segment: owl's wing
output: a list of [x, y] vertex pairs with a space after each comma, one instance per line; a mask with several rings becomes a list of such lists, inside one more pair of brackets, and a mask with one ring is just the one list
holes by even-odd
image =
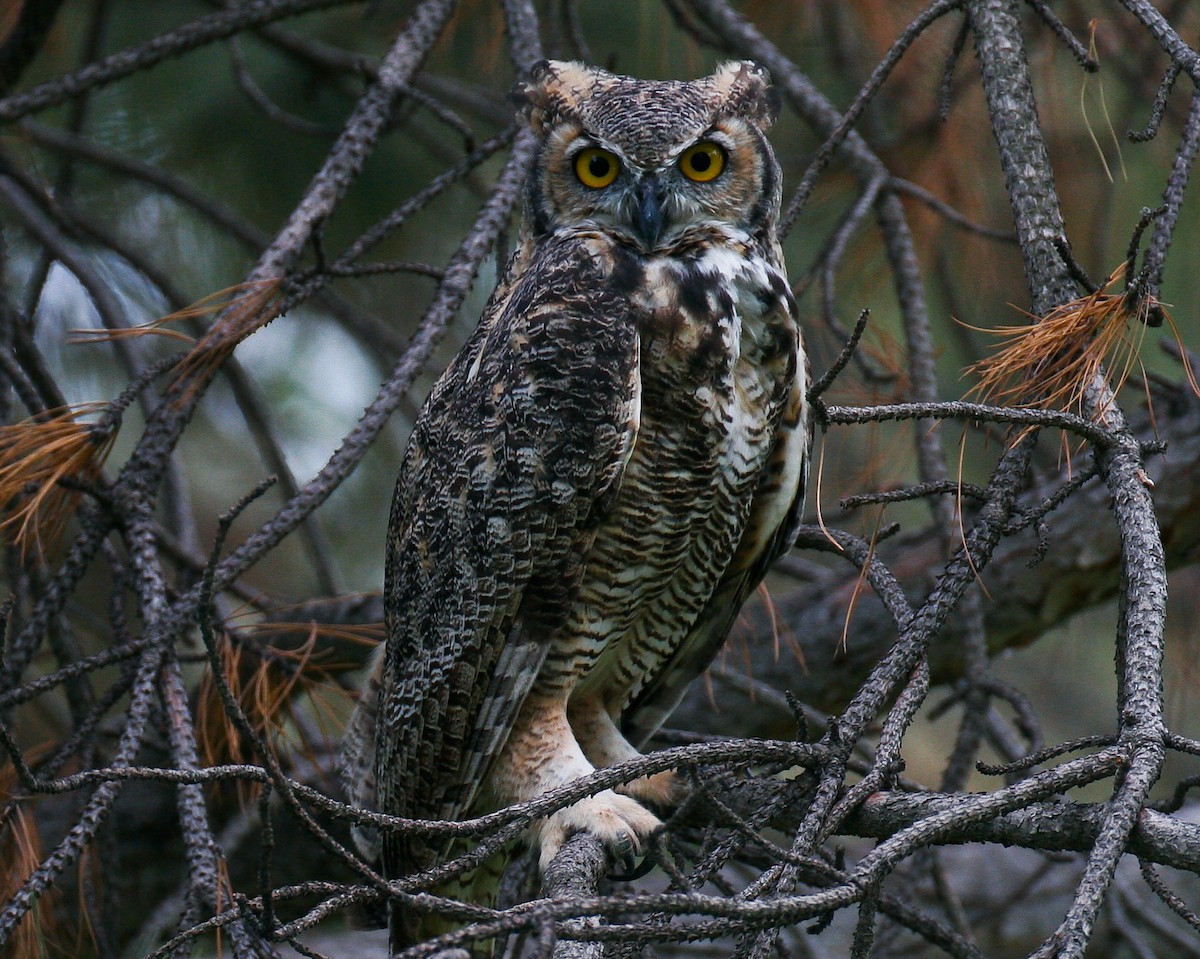
[[806, 400], [807, 370], [801, 366], [782, 410], [774, 444], [754, 497], [746, 527], [733, 557], [716, 589], [702, 610], [691, 633], [649, 679], [621, 716], [621, 730], [632, 745], [642, 747], [679, 704], [689, 684], [707, 668], [724, 643], [747, 596], [757, 587], [775, 561], [793, 545], [802, 514], [812, 436], [809, 408]]
[[[489, 307], [478, 330], [442, 377], [416, 422], [397, 485], [389, 528], [385, 598], [387, 645], [378, 710], [375, 766], [380, 810], [400, 816], [458, 819], [468, 809], [490, 765], [506, 741], [517, 712], [546, 655], [548, 641], [567, 613], [599, 524], [610, 507], [635, 437], [639, 403], [638, 338], [627, 291], [613, 275], [611, 258], [577, 240], [551, 240]], [[410, 841], [384, 838], [384, 865], [393, 876], [427, 866], [430, 851]]]

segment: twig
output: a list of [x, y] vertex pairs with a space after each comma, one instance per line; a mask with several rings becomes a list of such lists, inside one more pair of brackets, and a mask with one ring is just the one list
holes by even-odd
[[92, 89], [111, 83], [170, 58], [237, 34], [248, 27], [327, 7], [359, 2], [362, 0], [251, 0], [235, 7], [213, 13], [154, 38], [90, 64], [73, 73], [43, 83], [23, 93], [10, 95], [0, 101], [0, 124], [58, 105]]

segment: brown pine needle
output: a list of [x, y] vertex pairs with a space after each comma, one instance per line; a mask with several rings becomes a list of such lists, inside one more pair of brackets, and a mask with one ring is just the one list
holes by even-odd
[[[309, 623], [306, 641], [290, 649], [273, 646], [263, 640], [273, 633], [291, 636], [304, 629], [306, 624], [261, 622], [238, 630], [239, 642], [221, 642], [220, 651], [225, 679], [256, 735], [276, 754], [281, 736], [292, 736], [298, 749], [311, 755], [318, 744], [310, 742], [304, 732], [305, 724], [296, 722], [296, 710], [304, 696], [323, 736], [337, 724], [327, 722], [330, 704], [340, 699], [348, 705], [352, 693], [330, 679], [337, 672], [346, 670], [348, 664], [323, 662], [321, 640], [333, 635], [351, 636], [360, 643], [382, 630], [379, 624], [365, 624], [361, 627]], [[240, 733], [225, 711], [212, 676], [207, 674], [200, 689], [197, 719], [198, 736], [205, 762], [211, 765], [251, 761]], [[243, 804], [254, 800], [260, 787], [239, 782], [238, 792]]]
[[760, 583], [757, 590], [761, 597], [770, 622], [772, 638], [774, 659], [778, 663], [780, 654], [780, 643], [781, 633], [777, 616], [777, 610], [765, 581]]
[[73, 345], [80, 344], [86, 345], [111, 342], [118, 340], [138, 338], [149, 335], [157, 335], [180, 340], [190, 343], [194, 342], [194, 338], [177, 330], [169, 329], [165, 326], [179, 317], [177, 313], [135, 326], [117, 329], [97, 328], [78, 328], [70, 330], [71, 335], [66, 342]]
[[825, 523], [821, 506], [822, 498], [822, 482], [824, 473], [825, 453], [825, 443], [824, 434], [822, 434], [817, 466], [814, 499], [817, 521], [819, 527], [823, 535], [839, 552], [842, 548], [830, 531]]
[[[217, 765], [227, 761], [239, 762], [244, 758], [241, 736], [231, 717], [225, 711], [211, 674], [206, 672], [199, 691], [196, 718], [197, 737], [205, 764]], [[220, 642], [219, 651], [225, 679], [238, 703], [244, 702], [240, 664], [241, 649], [227, 642]]]
[[1083, 400], [1090, 385], [1100, 376], [1115, 395], [1136, 365], [1145, 326], [1141, 313], [1161, 304], [1149, 297], [1141, 304], [1137, 315], [1131, 313], [1125, 295], [1109, 291], [1125, 271], [1124, 264], [1113, 272], [1098, 291], [1071, 301], [1029, 325], [988, 331], [1004, 341], [1000, 351], [968, 367], [980, 380], [970, 392], [985, 402], [1030, 406], [1083, 413]]
[[[42, 842], [35, 816], [20, 803], [13, 803], [0, 828], [0, 863], [5, 864], [0, 876], [0, 897], [8, 903], [42, 862], [44, 855]], [[15, 957], [34, 957], [55, 953], [68, 938], [60, 919], [63, 896], [60, 888], [52, 887], [42, 894], [38, 901], [21, 920], [11, 934], [5, 954]], [[0, 781], [0, 795], [10, 793]]]
[[[359, 646], [374, 647], [383, 641], [383, 624], [379, 622], [353, 624], [314, 622], [309, 623], [293, 622], [261, 622], [245, 628], [243, 634], [252, 636], [270, 650], [271, 655], [283, 658], [296, 657], [297, 651], [266, 645], [264, 639], [273, 635], [287, 636], [296, 634], [299, 630], [307, 628], [326, 645], [337, 643], [345, 643]], [[322, 656], [330, 649], [321, 649], [309, 658], [307, 665], [326, 674], [332, 674], [360, 668], [362, 663], [355, 661], [329, 661]]]
[[63, 486], [62, 481], [69, 478], [85, 484], [97, 480], [116, 434], [114, 421], [85, 422], [80, 418], [108, 410], [107, 403], [90, 403], [53, 411], [0, 429], [0, 526], [0, 533], [27, 555], [34, 548], [40, 554], [57, 542], [77, 505], [80, 492]]
[[67, 341], [73, 344], [89, 344], [136, 338], [148, 335], [159, 335], [194, 343], [195, 337], [167, 327], [177, 321], [211, 315], [235, 303], [239, 297], [247, 295], [243, 291], [261, 288], [263, 283], [252, 283], [233, 286], [207, 295], [196, 302], [164, 316], [140, 325], [119, 329], [95, 328], [83, 328], [71, 330], [73, 337]]
[[[279, 314], [281, 281], [276, 279], [251, 282], [216, 293], [187, 309], [202, 312], [210, 312], [220, 308], [221, 313], [216, 322], [179, 363], [171, 388], [183, 399], [189, 398], [193, 391], [209, 380], [241, 340], [268, 323]], [[224, 299], [231, 290], [239, 292], [225, 303]], [[210, 301], [221, 297], [221, 302], [214, 305]]]
[[781, 641], [785, 644], [794, 657], [802, 671], [807, 674], [807, 665], [804, 652], [792, 631], [781, 621], [778, 609], [765, 580], [758, 587], [764, 608], [769, 618], [772, 635], [774, 659], [778, 663], [781, 653]]
[[885, 511], [882, 507], [878, 510], [875, 527], [870, 537], [867, 557], [860, 569], [853, 590], [846, 608], [842, 633], [838, 646], [838, 654], [845, 654], [848, 649], [848, 637], [853, 616], [859, 600], [868, 582], [868, 571], [874, 559], [879, 533]]
[[[1200, 396], [1200, 384], [1197, 380], [1191, 361], [1191, 355], [1184, 342], [1178, 328], [1170, 314], [1163, 310], [1162, 314], [1178, 347], [1178, 356], [1183, 366], [1186, 380], [1194, 395]], [[1157, 434], [1157, 427], [1154, 432]]]

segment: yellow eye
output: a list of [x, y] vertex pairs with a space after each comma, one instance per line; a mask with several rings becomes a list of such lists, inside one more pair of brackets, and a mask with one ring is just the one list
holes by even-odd
[[679, 166], [684, 175], [690, 180], [698, 182], [708, 182], [720, 175], [726, 164], [726, 153], [721, 146], [711, 141], [703, 141], [688, 148], [679, 159]]
[[619, 161], [613, 153], [599, 148], [589, 148], [582, 151], [576, 156], [574, 168], [578, 178], [585, 186], [595, 189], [606, 187], [616, 179], [620, 169]]

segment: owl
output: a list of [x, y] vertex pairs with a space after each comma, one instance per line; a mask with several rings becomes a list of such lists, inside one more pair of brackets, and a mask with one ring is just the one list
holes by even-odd
[[[777, 110], [765, 71], [750, 62], [731, 62], [697, 81], [641, 81], [574, 62], [544, 61], [513, 94], [539, 142], [527, 187], [519, 247], [474, 332], [436, 384], [415, 423], [396, 486], [386, 544], [386, 643], [347, 737], [345, 768], [355, 801], [398, 816], [455, 820], [526, 801], [637, 753], [720, 649], [745, 598], [793, 539], [802, 503], [810, 445], [806, 361], [776, 231], [781, 193], [780, 169], [765, 135]], [[621, 859], [639, 851], [678, 797], [678, 774], [665, 772], [597, 793], [536, 822], [526, 836], [543, 868], [573, 831], [591, 832]], [[393, 831], [366, 842], [390, 878], [413, 875], [462, 850]], [[392, 903], [393, 950], [438, 931], [430, 918]], [[496, 871], [486, 863], [451, 892], [485, 902]]]

